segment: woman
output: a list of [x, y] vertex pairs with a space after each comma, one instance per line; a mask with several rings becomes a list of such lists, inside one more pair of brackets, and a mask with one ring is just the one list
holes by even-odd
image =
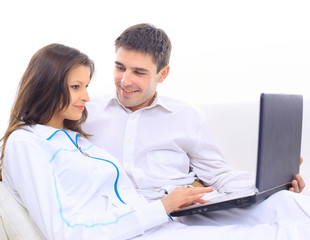
[[49, 239], [126, 239], [143, 234], [147, 230], [160, 225], [169, 221], [167, 214], [180, 207], [196, 202], [206, 202], [201, 199], [202, 194], [211, 190], [207, 188], [199, 188], [191, 189], [179, 188], [163, 199], [149, 204], [140, 196], [135, 191], [126, 175], [112, 156], [90, 143], [87, 139], [87, 134], [82, 131], [80, 125], [86, 120], [87, 114], [85, 103], [89, 101], [87, 88], [94, 71], [94, 64], [86, 55], [73, 48], [58, 44], [51, 44], [37, 51], [32, 58], [21, 80], [17, 96], [11, 113], [9, 126], [3, 138], [1, 159], [3, 163], [3, 180], [17, 200], [24, 205], [44, 238]]

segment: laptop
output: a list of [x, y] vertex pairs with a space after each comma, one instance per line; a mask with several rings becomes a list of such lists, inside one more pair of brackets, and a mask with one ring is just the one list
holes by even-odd
[[260, 202], [266, 199], [273, 194], [281, 190], [288, 190], [291, 186], [291, 181], [299, 171], [301, 144], [302, 129], [303, 107], [303, 100], [301, 95], [281, 94], [266, 94], [262, 93], [260, 97], [259, 135], [258, 144], [257, 166], [256, 171], [256, 188], [248, 190], [245, 192], [237, 192], [222, 194], [210, 198], [209, 202], [205, 204], [196, 204], [185, 207], [171, 213], [171, 216], [183, 216], [195, 214], [201, 214], [205, 215], [209, 212], [226, 209], [247, 207]]

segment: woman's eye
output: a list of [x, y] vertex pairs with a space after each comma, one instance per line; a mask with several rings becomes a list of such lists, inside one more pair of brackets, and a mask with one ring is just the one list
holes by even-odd
[[76, 89], [80, 88], [79, 87], [79, 85], [72, 85], [71, 88]]

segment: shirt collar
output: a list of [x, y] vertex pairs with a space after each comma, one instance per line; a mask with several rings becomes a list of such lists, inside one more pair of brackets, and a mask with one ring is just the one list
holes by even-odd
[[[33, 124], [35, 125], [30, 125], [22, 127], [26, 130], [28, 130], [33, 132], [37, 135], [43, 138], [43, 139], [47, 139], [48, 138], [58, 130], [60, 130], [49, 126], [48, 126], [40, 124]], [[63, 129], [72, 137], [74, 137], [73, 131], [67, 129]]]
[[[172, 109], [167, 105], [169, 104], [165, 104], [162, 98], [156, 92], [154, 101], [153, 101], [151, 105], [142, 109], [142, 110], [149, 109], [157, 107], [161, 107], [166, 110], [170, 112], [172, 112]], [[115, 91], [113, 95], [111, 95], [110, 99], [107, 101], [107, 105], [103, 107], [108, 107], [108, 106], [116, 104], [116, 103], [120, 106], [127, 112], [131, 112], [131, 110], [123, 105], [119, 100], [117, 96], [117, 92]]]

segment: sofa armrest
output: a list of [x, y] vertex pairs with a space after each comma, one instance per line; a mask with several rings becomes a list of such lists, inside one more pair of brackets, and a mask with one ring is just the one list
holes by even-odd
[[2, 218], [0, 215], [0, 239], [3, 240], [8, 240], [6, 233], [4, 229]]
[[[29, 240], [40, 240], [42, 239], [34, 226], [26, 209], [17, 201], [15, 199], [10, 192], [6, 186], [0, 180], [0, 221], [1, 219], [0, 226], [0, 239]], [[1, 236], [4, 235], [4, 237]]]

